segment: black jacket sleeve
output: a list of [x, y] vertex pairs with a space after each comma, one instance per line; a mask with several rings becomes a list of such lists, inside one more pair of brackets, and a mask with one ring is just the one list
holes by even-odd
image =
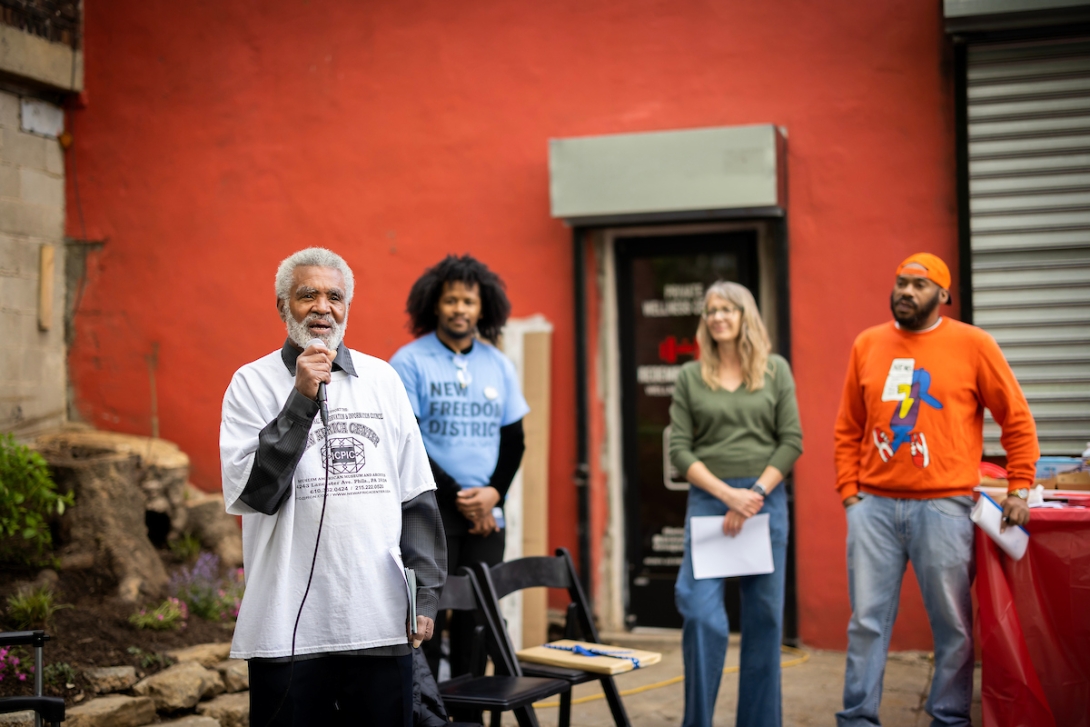
[[525, 449], [523, 424], [520, 420], [500, 428], [499, 456], [495, 469], [490, 479], [489, 485], [496, 489], [500, 495], [499, 507], [503, 505], [510, 486], [520, 466]]
[[280, 413], [260, 431], [252, 469], [240, 498], [246, 504], [261, 513], [271, 515], [277, 512], [290, 493], [295, 469], [306, 448], [308, 435], [314, 418], [319, 408], [316, 402], [305, 397], [294, 388]]
[[[428, 459], [437, 488], [435, 495], [437, 501], [442, 508], [451, 510], [455, 509], [456, 499], [456, 495], [462, 488], [449, 473], [448, 473], [429, 455]], [[419, 426], [419, 417], [416, 417], [417, 423]]]
[[447, 574], [447, 559], [446, 538], [434, 492], [429, 490], [402, 504], [402, 532], [400, 545], [404, 567], [415, 569], [417, 584], [417, 613], [435, 620], [437, 616], [439, 596]]
[[[519, 468], [525, 449], [525, 441], [522, 419], [509, 425], [500, 428], [499, 454], [496, 466], [490, 478], [489, 485], [495, 488], [500, 495], [500, 500], [497, 505], [502, 507], [511, 484]], [[463, 488], [436, 461], [429, 456], [429, 462], [437, 486], [436, 499], [441, 508], [450, 513], [456, 513], [456, 495]]]
[[452, 476], [448, 473], [433, 459], [429, 455], [429, 462], [437, 488], [435, 495], [437, 501], [441, 507], [450, 508], [455, 507], [457, 493], [462, 489]]

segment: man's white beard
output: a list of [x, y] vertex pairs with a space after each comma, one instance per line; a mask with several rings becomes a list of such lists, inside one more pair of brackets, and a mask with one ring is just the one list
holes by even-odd
[[[301, 322], [296, 321], [289, 311], [285, 321], [289, 339], [301, 348], [305, 348], [310, 341], [316, 338], [322, 341], [330, 351], [335, 351], [343, 339], [347, 324], [348, 312], [345, 312], [344, 320], [339, 324], [330, 316], [324, 316], [316, 314], [310, 314]], [[323, 335], [315, 335], [308, 327], [309, 322], [320, 320], [330, 325], [330, 331]]]

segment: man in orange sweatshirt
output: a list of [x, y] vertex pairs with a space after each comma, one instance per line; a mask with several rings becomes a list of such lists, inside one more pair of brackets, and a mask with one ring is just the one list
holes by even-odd
[[907, 562], [913, 563], [934, 637], [934, 676], [926, 707], [933, 725], [969, 726], [973, 670], [972, 618], [970, 588], [973, 577], [973, 526], [969, 518], [972, 490], [979, 482], [984, 407], [1002, 428], [1001, 441], [1008, 458], [1009, 492], [1002, 504], [1006, 523], [1023, 525], [1030, 519], [1026, 501], [1039, 455], [1035, 424], [1022, 391], [995, 340], [981, 329], [940, 316], [939, 305], [949, 302], [950, 273], [941, 258], [920, 252], [900, 264], [890, 301], [894, 321], [863, 331], [853, 346], [835, 430], [837, 485], [848, 519], [847, 557], [852, 616], [850, 623], [843, 710], [837, 714], [838, 727], [877, 725], [886, 657]]

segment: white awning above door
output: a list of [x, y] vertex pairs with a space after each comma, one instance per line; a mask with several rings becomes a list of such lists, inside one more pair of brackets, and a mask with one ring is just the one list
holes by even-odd
[[552, 216], [577, 224], [603, 224], [629, 220], [694, 219], [729, 216], [781, 216], [786, 206], [785, 163], [785, 134], [781, 128], [768, 124], [762, 125], [666, 131], [550, 140], [550, 191]]

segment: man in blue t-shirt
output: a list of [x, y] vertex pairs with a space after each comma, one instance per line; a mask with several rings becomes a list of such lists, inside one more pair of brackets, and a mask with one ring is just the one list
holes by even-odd
[[[416, 415], [438, 488], [437, 495], [448, 547], [448, 572], [456, 573], [461, 566], [482, 562], [493, 565], [502, 561], [505, 539], [502, 503], [521, 462], [524, 449], [523, 418], [529, 411], [513, 365], [494, 345], [509, 314], [510, 305], [499, 277], [475, 258], [449, 256], [430, 269], [412, 286], [407, 304], [413, 334], [419, 337], [399, 350], [389, 362], [402, 379]], [[473, 623], [456, 615], [450, 626], [451, 677], [468, 672]], [[441, 639], [425, 642], [425, 652], [434, 675], [438, 675]], [[445, 619], [441, 611], [434, 631], [441, 634]]]

